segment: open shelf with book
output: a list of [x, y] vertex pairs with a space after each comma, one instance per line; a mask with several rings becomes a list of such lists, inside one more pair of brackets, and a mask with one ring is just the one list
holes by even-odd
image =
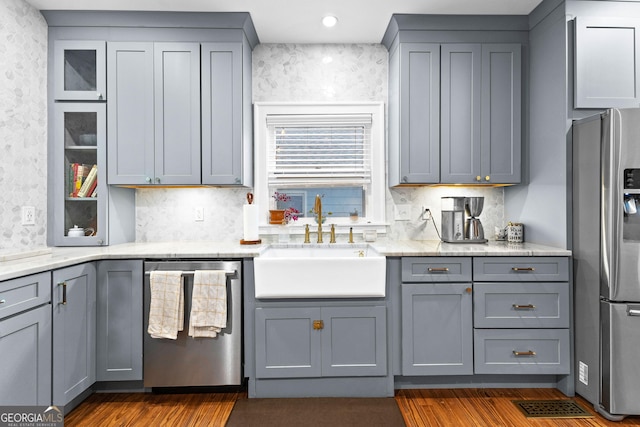
[[[79, 103], [57, 102], [55, 106], [55, 115], [54, 134], [56, 159], [53, 174], [54, 191], [57, 202], [54, 208], [54, 233], [53, 238], [55, 246], [85, 246], [106, 244], [106, 181], [105, 177], [106, 153], [106, 109], [104, 103], [86, 102]], [[69, 236], [69, 230], [77, 226], [87, 231], [86, 236]]]

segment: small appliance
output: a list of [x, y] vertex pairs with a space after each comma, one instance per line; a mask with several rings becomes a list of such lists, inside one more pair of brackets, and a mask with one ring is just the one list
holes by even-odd
[[444, 242], [455, 243], [464, 241], [464, 227], [465, 197], [441, 197], [442, 227], [442, 234], [441, 238]]
[[479, 217], [483, 209], [484, 197], [465, 197], [465, 211], [468, 216], [465, 223], [465, 240], [469, 243], [484, 243], [488, 241], [484, 237], [484, 232], [482, 224]]

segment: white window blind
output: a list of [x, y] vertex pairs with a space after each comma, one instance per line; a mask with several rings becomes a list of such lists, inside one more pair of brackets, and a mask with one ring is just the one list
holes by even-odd
[[267, 115], [268, 138], [267, 171], [269, 184], [281, 187], [292, 187], [302, 185], [341, 185], [368, 184], [371, 180], [371, 129], [372, 119], [371, 114], [308, 115]]

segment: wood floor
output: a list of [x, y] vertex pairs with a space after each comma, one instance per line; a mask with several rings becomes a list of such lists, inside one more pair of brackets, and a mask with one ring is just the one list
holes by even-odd
[[[567, 399], [562, 393], [553, 389], [412, 389], [408, 390], [397, 390], [395, 398], [407, 426], [462, 427], [466, 426], [491, 427], [560, 426], [572, 427], [589, 426], [640, 426], [640, 417], [629, 417], [620, 422], [610, 422], [595, 413], [589, 403], [577, 396], [575, 400], [596, 416], [592, 418], [553, 419], [541, 419], [525, 418], [510, 401], [517, 400]], [[99, 393], [93, 395], [64, 418], [65, 427], [82, 426], [220, 426], [224, 426], [236, 400], [246, 398], [246, 392], [232, 393], [168, 394], [145, 394]]]

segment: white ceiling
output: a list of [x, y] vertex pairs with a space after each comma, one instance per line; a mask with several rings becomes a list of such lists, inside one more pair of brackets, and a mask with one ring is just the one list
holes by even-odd
[[[125, 10], [170, 11], [243, 12], [250, 13], [261, 43], [380, 43], [392, 14], [396, 13], [419, 14], [499, 14], [528, 15], [542, 0], [25, 0], [36, 8], [42, 10]], [[331, 13], [338, 18], [338, 25], [330, 29], [322, 27], [320, 18]]]

